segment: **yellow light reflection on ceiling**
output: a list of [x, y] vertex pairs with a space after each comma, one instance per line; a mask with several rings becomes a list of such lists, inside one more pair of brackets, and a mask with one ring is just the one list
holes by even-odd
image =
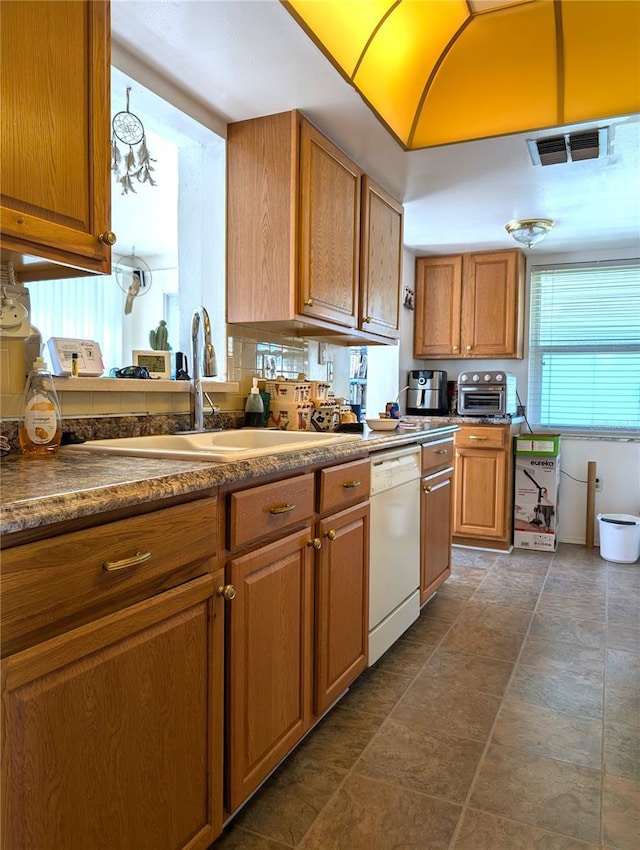
[[408, 150], [603, 119], [640, 112], [640, 0], [388, 0], [280, 0], [287, 9], [398, 140]]

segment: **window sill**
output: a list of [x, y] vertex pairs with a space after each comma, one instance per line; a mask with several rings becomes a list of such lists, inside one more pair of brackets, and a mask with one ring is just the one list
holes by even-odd
[[[57, 392], [140, 392], [151, 393], [155, 392], [170, 393], [190, 393], [192, 385], [190, 381], [185, 381], [142, 379], [124, 379], [101, 377], [54, 377], [54, 385]], [[211, 379], [202, 379], [203, 391], [213, 394], [218, 393], [230, 393], [239, 392], [239, 382], [217, 381]]]

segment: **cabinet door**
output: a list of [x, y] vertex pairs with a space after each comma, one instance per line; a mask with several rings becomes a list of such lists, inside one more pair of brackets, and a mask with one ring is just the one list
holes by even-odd
[[358, 312], [361, 170], [334, 145], [304, 119], [301, 126], [300, 231], [299, 258], [298, 313], [353, 328], [357, 327]]
[[229, 562], [228, 579], [235, 586], [236, 596], [228, 607], [228, 673], [227, 686], [228, 808], [232, 813], [300, 740], [311, 724], [312, 652], [311, 646], [312, 610], [312, 567], [311, 528], [305, 529]]
[[420, 603], [423, 604], [451, 574], [451, 547], [453, 499], [452, 494], [453, 466], [441, 472], [422, 478], [421, 513], [421, 562]]
[[316, 598], [316, 652], [315, 711], [318, 716], [331, 705], [366, 666], [368, 649], [369, 569], [369, 501], [328, 518], [319, 523], [319, 537], [323, 544], [317, 555]]
[[393, 338], [398, 338], [400, 289], [402, 272], [403, 207], [365, 174], [363, 179], [360, 285], [361, 309], [361, 328]]
[[207, 848], [222, 829], [221, 775], [222, 637], [221, 601], [213, 596], [214, 577], [206, 576], [16, 654], [3, 661], [2, 682], [4, 752], [2, 758], [2, 850], [54, 850], [90, 847], [95, 850], [167, 850]]
[[506, 484], [506, 452], [501, 449], [469, 449], [462, 447], [456, 449], [455, 478], [455, 509], [454, 534], [458, 535], [485, 538], [502, 538], [505, 533], [505, 502], [504, 495]]
[[460, 356], [460, 318], [462, 291], [462, 256], [444, 257], [421, 258], [416, 261], [414, 336], [414, 357], [449, 358]]
[[523, 357], [523, 303], [524, 261], [521, 251], [516, 251], [464, 255], [464, 276], [462, 306], [462, 355], [466, 357]]
[[2, 3], [2, 61], [1, 160], [2, 182], [1, 209], [1, 247], [6, 251], [26, 254], [94, 272], [109, 273], [111, 265], [111, 248], [99, 239], [110, 227], [110, 116], [110, 27], [108, 2], [61, 0], [57, 2], [7, 0]]

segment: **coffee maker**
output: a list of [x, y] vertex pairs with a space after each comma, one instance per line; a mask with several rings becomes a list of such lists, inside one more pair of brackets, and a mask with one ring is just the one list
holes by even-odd
[[449, 415], [447, 383], [447, 372], [442, 370], [413, 370], [408, 372], [407, 415], [424, 416]]

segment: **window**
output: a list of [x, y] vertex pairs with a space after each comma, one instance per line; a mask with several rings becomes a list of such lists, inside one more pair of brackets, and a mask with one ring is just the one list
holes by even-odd
[[533, 267], [531, 279], [530, 357], [529, 364], [529, 404], [532, 420], [544, 427], [630, 431], [640, 429], [640, 260], [556, 267]]

